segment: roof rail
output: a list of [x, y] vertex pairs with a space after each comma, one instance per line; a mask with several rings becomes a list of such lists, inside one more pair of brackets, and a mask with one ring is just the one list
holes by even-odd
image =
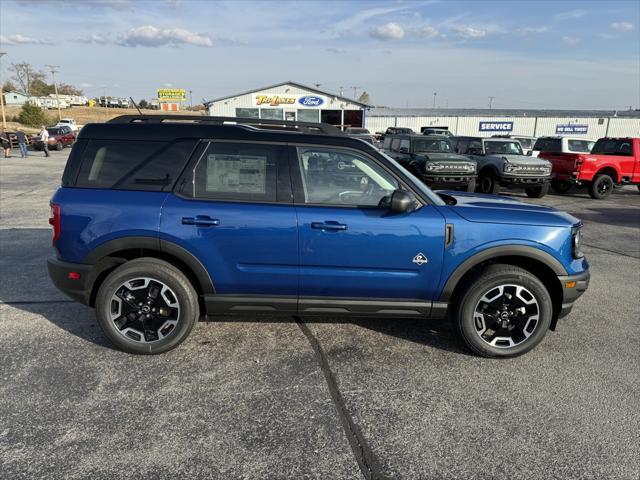
[[228, 117], [200, 116], [190, 115], [172, 115], [153, 114], [149, 115], [124, 115], [116, 117], [106, 123], [140, 123], [149, 124], [172, 123], [186, 123], [231, 126], [236, 125], [275, 130], [296, 131], [307, 133], [331, 135], [344, 135], [341, 130], [327, 123], [317, 123], [263, 119]]

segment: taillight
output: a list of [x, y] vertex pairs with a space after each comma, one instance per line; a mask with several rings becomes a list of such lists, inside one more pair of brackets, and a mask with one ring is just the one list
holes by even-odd
[[580, 155], [577, 155], [576, 158], [575, 162], [575, 166], [576, 168], [580, 166], [580, 165], [584, 163], [584, 157]]
[[59, 238], [61, 234], [61, 224], [60, 205], [55, 204], [51, 204], [51, 215], [49, 219], [49, 223], [53, 228], [53, 232], [52, 243], [55, 244]]

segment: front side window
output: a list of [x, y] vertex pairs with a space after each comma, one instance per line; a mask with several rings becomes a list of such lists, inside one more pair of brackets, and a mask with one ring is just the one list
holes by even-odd
[[402, 152], [403, 151], [409, 152], [410, 146], [410, 140], [408, 139], [402, 139], [400, 142], [399, 148]]
[[328, 205], [343, 205], [367, 207], [376, 207], [380, 205], [382, 200], [391, 195], [398, 187], [398, 183], [394, 177], [370, 158], [353, 151], [340, 149], [317, 147], [297, 147], [297, 152], [302, 181], [305, 203]]
[[392, 141], [391, 146], [391, 150], [394, 151], [399, 151], [400, 141], [400, 139], [398, 138], [394, 138]]
[[275, 202], [277, 197], [277, 170], [278, 160], [286, 157], [286, 150], [284, 146], [241, 143], [210, 143], [193, 170], [193, 197], [206, 199]]

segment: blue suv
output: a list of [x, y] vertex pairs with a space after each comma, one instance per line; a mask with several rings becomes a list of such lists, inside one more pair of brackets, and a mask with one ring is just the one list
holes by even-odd
[[589, 283], [588, 264], [580, 250], [580, 221], [566, 213], [505, 198], [461, 192], [433, 192], [398, 163], [366, 142], [348, 137], [330, 125], [250, 119], [133, 115], [83, 127], [63, 173], [62, 184], [51, 200], [54, 255], [47, 261], [52, 282], [71, 298], [95, 308], [97, 320], [109, 340], [126, 352], [149, 354], [166, 352], [184, 341], [201, 314], [264, 314], [436, 318], [450, 317], [463, 343], [479, 356], [510, 357], [529, 351], [567, 314]]

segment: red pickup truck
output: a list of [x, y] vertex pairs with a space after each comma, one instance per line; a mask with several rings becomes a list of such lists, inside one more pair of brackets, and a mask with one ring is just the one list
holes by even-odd
[[603, 199], [610, 195], [616, 185], [635, 184], [640, 191], [640, 138], [601, 138], [595, 144], [591, 153], [561, 153], [541, 152], [538, 157], [548, 159], [552, 164], [552, 189], [558, 193], [566, 193], [572, 185], [586, 186], [591, 197], [595, 199]]

